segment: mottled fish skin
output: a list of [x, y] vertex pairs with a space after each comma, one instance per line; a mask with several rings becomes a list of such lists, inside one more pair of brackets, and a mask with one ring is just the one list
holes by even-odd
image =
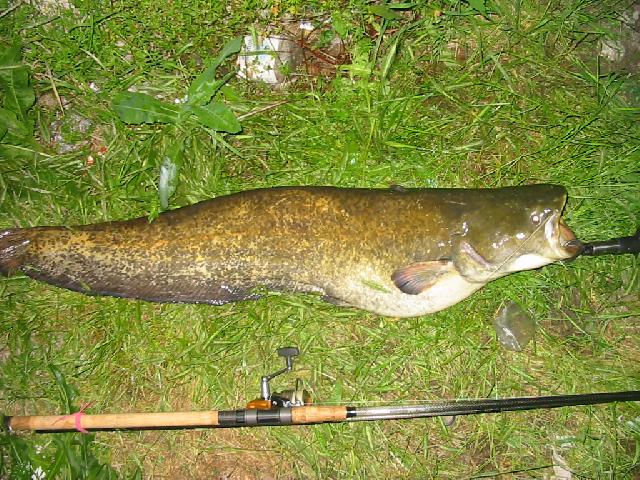
[[333, 302], [389, 316], [408, 317], [434, 312], [461, 301], [489, 281], [517, 270], [532, 268], [574, 256], [577, 252], [568, 242], [576, 239], [559, 219], [566, 200], [566, 189], [552, 184], [494, 189], [345, 189], [330, 187], [282, 187], [241, 192], [163, 213], [151, 223], [145, 218], [73, 227], [38, 227], [0, 232], [0, 273], [9, 274], [19, 270], [36, 279], [83, 293], [143, 299], [151, 301], [218, 304], [256, 298], [256, 289], [319, 293]]

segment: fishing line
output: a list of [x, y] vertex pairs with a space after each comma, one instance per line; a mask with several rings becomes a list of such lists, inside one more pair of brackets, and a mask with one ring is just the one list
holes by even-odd
[[499, 264], [498, 264], [496, 268], [491, 271], [491, 274], [495, 274], [497, 272], [508, 262], [523, 249], [526, 243], [541, 229], [546, 226], [549, 221], [553, 220], [554, 216], [558, 215], [559, 217], [560, 213], [556, 212], [545, 222], [541, 222], [529, 235], [527, 238], [526, 237], [516, 249]]

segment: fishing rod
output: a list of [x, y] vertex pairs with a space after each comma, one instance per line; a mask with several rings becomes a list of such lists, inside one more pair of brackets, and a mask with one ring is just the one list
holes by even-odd
[[[100, 414], [84, 414], [85, 406], [77, 412], [68, 415], [30, 416], [4, 416], [4, 424], [11, 431], [63, 432], [67, 431], [167, 429], [182, 428], [239, 427], [289, 425], [425, 418], [430, 417], [467, 415], [612, 403], [617, 402], [640, 401], [640, 391], [629, 391], [530, 397], [438, 401], [409, 405], [363, 406], [314, 405], [309, 393], [301, 388], [301, 381], [297, 378], [295, 388], [283, 392], [270, 394], [269, 380], [293, 369], [293, 359], [300, 354], [296, 347], [286, 347], [277, 350], [278, 355], [285, 358], [286, 367], [274, 373], [261, 377], [261, 398], [250, 401], [244, 409], [216, 411]], [[593, 242], [570, 241], [578, 247], [577, 256], [596, 256], [610, 254], [640, 254], [640, 228], [634, 235]]]
[[364, 406], [314, 405], [309, 393], [302, 389], [301, 379], [296, 380], [295, 388], [277, 393], [271, 393], [269, 382], [275, 377], [292, 370], [294, 358], [300, 354], [296, 346], [277, 349], [278, 356], [284, 357], [286, 364], [284, 368], [261, 378], [260, 397], [248, 403], [245, 409], [217, 411], [99, 414], [84, 414], [84, 407], [79, 411], [68, 415], [38, 416], [5, 416], [4, 425], [11, 431], [59, 432], [78, 431], [86, 433], [98, 430], [126, 430], [277, 426], [282, 425], [301, 425], [365, 421], [410, 419], [445, 416], [455, 416], [587, 405], [634, 401], [640, 401], [640, 391], [630, 391], [531, 397], [434, 401], [409, 405]]
[[582, 244], [580, 255], [590, 256], [594, 256], [612, 254], [616, 255], [623, 254], [640, 254], [640, 229], [632, 236], [613, 238], [608, 240], [585, 243]]

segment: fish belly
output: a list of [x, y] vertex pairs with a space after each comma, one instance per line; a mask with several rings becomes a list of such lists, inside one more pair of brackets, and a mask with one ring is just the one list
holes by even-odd
[[364, 274], [344, 281], [338, 281], [324, 289], [331, 297], [341, 300], [341, 304], [350, 306], [365, 310], [385, 316], [398, 317], [414, 317], [432, 313], [442, 310], [463, 300], [486, 284], [470, 282], [456, 272], [452, 272], [446, 275], [427, 290], [417, 295], [412, 295], [404, 293], [395, 287], [388, 279], [381, 275], [377, 277], [363, 270]]

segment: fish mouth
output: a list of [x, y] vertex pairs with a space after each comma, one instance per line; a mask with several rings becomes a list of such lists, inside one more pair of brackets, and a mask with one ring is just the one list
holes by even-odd
[[564, 259], [573, 258], [581, 254], [584, 247], [581, 241], [577, 239], [572, 230], [568, 227], [559, 213], [555, 213], [549, 220], [545, 228], [548, 241], [554, 248], [559, 259]]

